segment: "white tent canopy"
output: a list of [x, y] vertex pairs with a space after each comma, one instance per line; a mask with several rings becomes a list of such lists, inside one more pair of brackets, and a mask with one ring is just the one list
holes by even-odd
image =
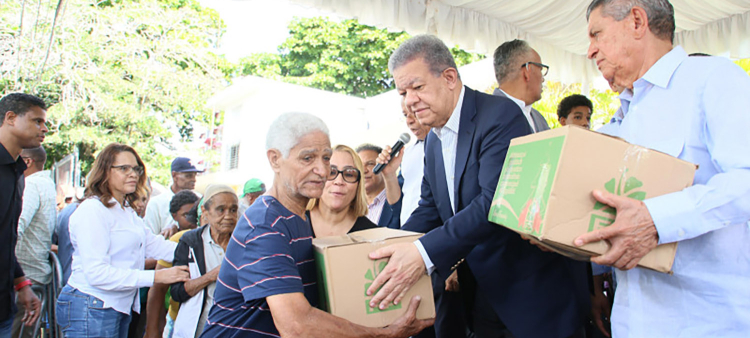
[[[482, 53], [490, 53], [503, 42], [518, 38], [528, 41], [540, 54], [544, 63], [550, 65], [551, 69], [547, 78], [555, 81], [591, 83], [601, 76], [592, 61], [586, 58], [588, 43], [587, 25], [585, 13], [590, 0], [376, 0], [291, 0], [297, 3], [336, 13], [341, 16], [358, 18], [361, 23], [397, 30], [404, 30], [412, 34], [430, 33], [438, 36], [449, 45], [458, 45], [464, 49]], [[675, 43], [681, 45], [689, 52], [701, 52], [733, 58], [750, 58], [750, 0], [670, 0], [675, 9], [676, 31]]]

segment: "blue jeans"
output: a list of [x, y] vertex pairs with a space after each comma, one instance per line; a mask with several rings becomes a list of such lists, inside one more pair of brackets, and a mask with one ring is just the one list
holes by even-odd
[[62, 290], [58, 298], [56, 307], [57, 317], [57, 322], [66, 338], [78, 338], [111, 337], [127, 338], [127, 334], [130, 320], [130, 315], [121, 313], [111, 308], [105, 308], [102, 300], [66, 285]]
[[0, 338], [10, 338], [11, 336], [11, 331], [14, 318], [13, 316], [9, 316], [9, 318], [3, 321], [0, 321]]

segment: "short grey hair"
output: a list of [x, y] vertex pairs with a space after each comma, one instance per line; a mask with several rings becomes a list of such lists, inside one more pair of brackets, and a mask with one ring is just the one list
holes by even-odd
[[393, 71], [406, 64], [418, 58], [423, 58], [425, 62], [429, 67], [430, 71], [433, 75], [438, 76], [446, 69], [451, 68], [457, 69], [455, 61], [448, 47], [438, 38], [432, 35], [416, 35], [401, 44], [393, 53], [390, 57], [388, 64], [389, 70], [393, 75]]
[[524, 57], [528, 56], [532, 49], [527, 42], [523, 40], [516, 39], [502, 44], [494, 51], [494, 57], [493, 62], [496, 79], [499, 85], [507, 81], [512, 79], [511, 75], [516, 74], [521, 68], [522, 61]]
[[635, 6], [641, 7], [645, 10], [649, 24], [649, 29], [654, 35], [663, 40], [673, 42], [675, 29], [674, 8], [668, 0], [593, 0], [588, 7], [586, 15], [587, 22], [592, 11], [602, 6], [602, 16], [607, 17], [611, 17], [616, 21], [620, 21], [624, 19]]
[[364, 151], [372, 151], [378, 154], [382, 153], [382, 148], [378, 146], [369, 143], [365, 143], [358, 146], [355, 151], [358, 153]]
[[275, 149], [279, 150], [284, 158], [288, 157], [291, 149], [298, 144], [301, 138], [313, 132], [318, 131], [322, 132], [329, 137], [329, 131], [325, 123], [318, 117], [308, 113], [291, 112], [280, 115], [272, 122], [269, 128], [266, 139], [266, 150]]

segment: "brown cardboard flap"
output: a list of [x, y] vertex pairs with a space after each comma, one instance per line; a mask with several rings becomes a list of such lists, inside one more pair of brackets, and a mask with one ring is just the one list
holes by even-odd
[[325, 248], [349, 245], [360, 243], [370, 242], [374, 243], [383, 241], [388, 239], [415, 236], [420, 237], [424, 234], [416, 232], [379, 227], [379, 228], [370, 229], [354, 232], [341, 236], [321, 237], [313, 239], [313, 246], [320, 248]]

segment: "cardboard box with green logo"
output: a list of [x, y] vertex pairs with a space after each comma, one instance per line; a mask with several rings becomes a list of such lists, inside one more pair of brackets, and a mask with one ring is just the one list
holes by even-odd
[[[587, 259], [591, 256], [605, 253], [610, 245], [604, 241], [587, 244], [579, 249], [573, 245], [573, 240], [582, 234], [613, 224], [615, 217], [615, 209], [596, 201], [591, 192], [597, 189], [632, 198], [642, 200], [681, 190], [692, 185], [696, 169], [695, 165], [663, 153], [628, 143], [620, 139], [573, 126], [569, 126], [513, 139], [509, 148], [488, 217], [490, 221], [527, 235], [558, 252], [579, 259]], [[663, 272], [670, 272], [678, 243], [670, 243], [659, 246], [642, 258], [640, 266]]]
[[415, 241], [424, 234], [414, 232], [385, 228], [376, 228], [351, 233], [345, 236], [314, 238], [313, 243], [315, 254], [320, 298], [319, 307], [332, 314], [346, 319], [354, 323], [370, 327], [382, 327], [390, 324], [405, 312], [412, 297], [416, 295], [421, 296], [421, 302], [417, 311], [417, 319], [435, 318], [435, 311], [431, 280], [426, 274], [408, 291], [402, 302], [383, 310], [368, 307], [372, 296], [367, 296], [366, 292], [379, 272], [387, 265], [387, 259], [377, 260], [370, 260], [368, 254], [377, 249], [391, 244]]

